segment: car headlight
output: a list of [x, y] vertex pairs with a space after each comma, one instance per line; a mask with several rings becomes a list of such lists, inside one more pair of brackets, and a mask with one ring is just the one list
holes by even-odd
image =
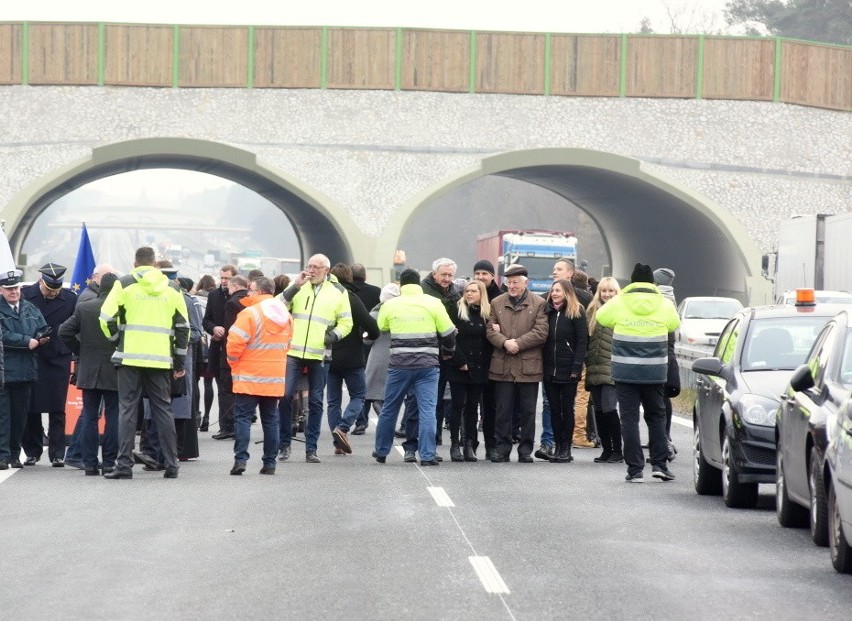
[[740, 400], [740, 411], [743, 420], [750, 424], [770, 427], [774, 427], [776, 423], [776, 413], [779, 404], [775, 401], [762, 396], [750, 394], [744, 394]]

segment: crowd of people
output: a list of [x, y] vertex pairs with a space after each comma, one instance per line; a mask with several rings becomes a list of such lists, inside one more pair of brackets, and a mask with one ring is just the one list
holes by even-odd
[[[366, 433], [371, 409], [378, 415], [372, 458], [385, 464], [396, 438], [402, 441], [403, 461], [438, 466], [445, 428], [452, 462], [509, 462], [514, 449], [518, 462], [571, 463], [574, 447], [601, 447], [594, 463], [626, 465], [628, 482], [642, 482], [646, 461], [639, 434], [640, 406], [647, 424], [652, 477], [667, 481], [675, 478], [666, 465], [676, 454], [670, 439], [671, 399], [679, 390], [672, 338], [678, 323], [672, 288], [674, 271], [636, 263], [630, 283], [622, 289], [614, 278], [590, 279], [567, 259], [555, 260], [550, 289], [542, 296], [528, 289], [528, 270], [519, 263], [507, 268], [498, 287], [493, 264], [484, 259], [475, 263], [470, 280], [456, 279], [457, 264], [439, 257], [424, 278], [414, 268], [401, 271], [398, 282], [380, 287], [367, 283], [364, 265], [332, 264], [324, 254], [313, 255], [299, 275], [270, 278], [256, 270], [243, 277], [232, 264], [220, 267], [218, 284], [207, 274], [193, 284], [147, 246], [137, 249], [132, 270], [121, 278], [112, 266], [98, 264], [82, 296], [62, 287], [65, 268], [48, 262], [36, 284], [22, 288], [17, 271], [0, 278], [0, 321], [6, 367], [0, 393], [0, 469], [35, 466], [42, 454], [42, 413], [48, 413], [48, 458], [54, 467], [73, 466], [109, 479], [132, 479], [134, 464], [176, 479], [181, 463], [199, 456], [198, 435], [219, 424], [213, 439], [234, 441], [234, 461], [229, 474], [240, 475], [247, 471], [252, 423], [259, 419], [263, 436], [260, 474], [274, 475], [278, 465], [290, 459], [294, 434], [304, 431], [306, 463], [321, 463], [318, 452], [324, 412], [336, 456], [353, 453], [350, 436]], [[70, 380], [83, 392], [83, 408], [67, 451], [65, 445], [65, 393]], [[539, 389], [543, 403], [539, 447], [534, 453]], [[218, 421], [210, 420], [214, 398], [218, 398]], [[103, 418], [103, 441], [99, 442], [98, 421]], [[344, 408], [343, 385], [350, 399]]]

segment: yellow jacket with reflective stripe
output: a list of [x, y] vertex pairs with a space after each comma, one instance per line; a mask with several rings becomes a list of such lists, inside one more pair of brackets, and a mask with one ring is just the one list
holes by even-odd
[[260, 396], [281, 397], [285, 395], [285, 382], [286, 362], [291, 336], [291, 320], [285, 304], [268, 294], [244, 297], [243, 302], [249, 306], [239, 313], [227, 336], [227, 355], [232, 375], [234, 393]]
[[440, 355], [452, 355], [455, 350], [455, 337], [456, 329], [449, 316], [443, 303], [435, 297], [424, 293], [420, 285], [408, 284], [401, 287], [399, 297], [393, 298], [383, 303], [380, 308], [377, 323], [380, 330], [384, 332], [390, 332], [389, 367], [407, 369], [439, 367]]
[[182, 370], [188, 342], [190, 329], [187, 310], [183, 295], [174, 287], [170, 286], [168, 279], [158, 268], [141, 265], [116, 282], [101, 309], [100, 321], [102, 331], [111, 340], [117, 342], [117, 347], [112, 359], [114, 363], [126, 366]]
[[340, 340], [351, 332], [353, 325], [352, 314], [347, 291], [333, 275], [329, 275], [318, 287], [317, 292], [309, 280], [300, 287], [291, 287], [281, 295], [285, 301], [289, 300], [288, 306], [293, 320], [293, 334], [289, 356], [311, 360], [324, 360], [326, 332], [334, 332]]

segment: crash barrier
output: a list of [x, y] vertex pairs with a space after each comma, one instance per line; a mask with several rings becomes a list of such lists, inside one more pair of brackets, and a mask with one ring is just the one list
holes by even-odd
[[692, 362], [699, 358], [710, 356], [713, 354], [714, 346], [704, 345], [685, 345], [677, 343], [675, 346], [675, 354], [678, 365], [681, 384], [682, 389], [696, 389], [696, 375], [692, 370]]

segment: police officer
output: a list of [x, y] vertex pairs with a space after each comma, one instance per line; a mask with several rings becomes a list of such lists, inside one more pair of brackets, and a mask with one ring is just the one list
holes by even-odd
[[63, 278], [67, 267], [48, 262], [39, 269], [40, 279], [35, 283], [21, 288], [21, 296], [40, 310], [54, 337], [37, 349], [38, 375], [38, 390], [35, 390], [31, 399], [22, 444], [27, 457], [23, 465], [33, 465], [40, 460], [43, 450], [43, 436], [42, 413], [47, 412], [49, 417], [48, 432], [48, 457], [53, 467], [63, 467], [65, 454], [65, 411], [72, 353], [56, 335], [61, 324], [73, 314], [78, 296], [71, 289], [63, 288]]

